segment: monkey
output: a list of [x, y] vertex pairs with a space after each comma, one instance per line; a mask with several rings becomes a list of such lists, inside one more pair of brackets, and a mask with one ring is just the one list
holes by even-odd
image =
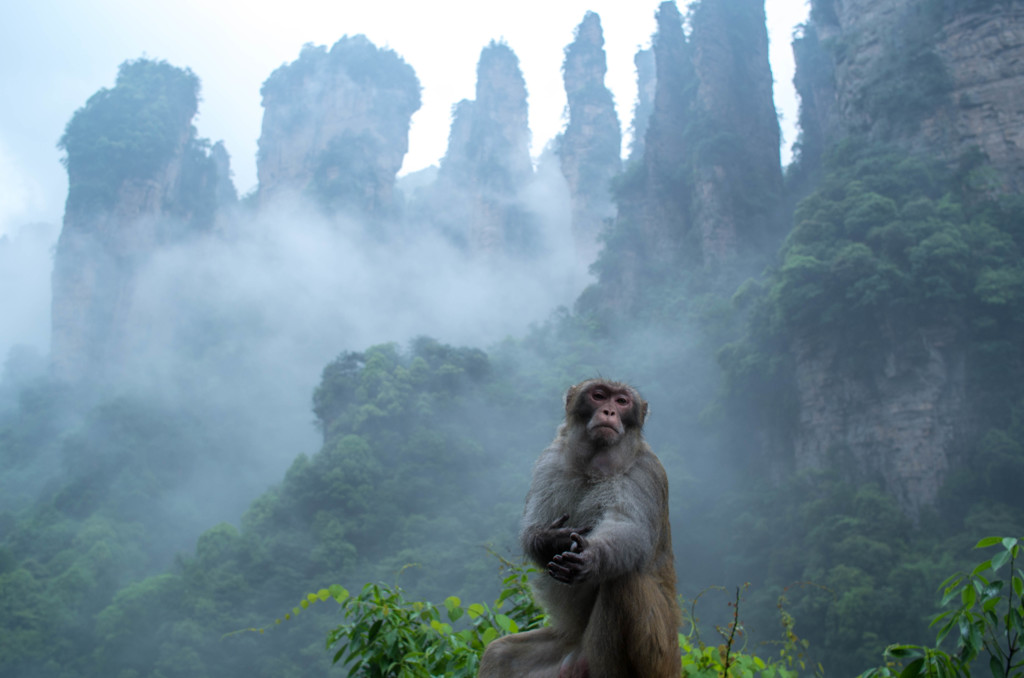
[[533, 583], [534, 592], [550, 618], [550, 626], [496, 639], [485, 650], [478, 673], [479, 678], [627, 678], [678, 678], [681, 669], [678, 640], [679, 612], [668, 509], [668, 483], [664, 468], [641, 434], [649, 406], [630, 385], [594, 378], [571, 387], [565, 395], [565, 418], [552, 442], [536, 460], [521, 522], [520, 541], [525, 554], [544, 571]]

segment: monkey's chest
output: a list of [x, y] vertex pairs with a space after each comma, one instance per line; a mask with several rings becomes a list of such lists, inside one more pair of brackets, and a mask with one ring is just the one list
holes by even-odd
[[546, 517], [553, 521], [564, 515], [570, 515], [568, 524], [581, 527], [592, 527], [598, 523], [606, 510], [616, 502], [617, 493], [611, 483], [592, 483], [575, 482], [571, 483], [562, 483], [548, 495], [549, 502], [545, 509]]

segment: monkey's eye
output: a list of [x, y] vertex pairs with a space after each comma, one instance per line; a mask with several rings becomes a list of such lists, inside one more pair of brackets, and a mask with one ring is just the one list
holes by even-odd
[[619, 396], [621, 397], [616, 398], [616, 402], [620, 405], [624, 406], [628, 406], [630, 402], [629, 399], [623, 396]]
[[595, 400], [602, 401], [607, 399], [607, 395], [602, 391], [593, 391], [591, 397]]

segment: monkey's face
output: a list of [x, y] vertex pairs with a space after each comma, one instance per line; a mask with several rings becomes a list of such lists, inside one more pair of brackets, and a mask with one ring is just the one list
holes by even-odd
[[597, 383], [581, 394], [584, 401], [581, 405], [585, 405], [585, 410], [589, 415], [586, 424], [587, 437], [597, 446], [609, 446], [614, 444], [625, 434], [627, 427], [635, 425], [635, 403], [633, 395], [629, 390], [611, 387], [609, 384]]

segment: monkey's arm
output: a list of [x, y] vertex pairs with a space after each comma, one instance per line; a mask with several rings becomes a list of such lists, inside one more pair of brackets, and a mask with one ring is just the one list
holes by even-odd
[[625, 483], [614, 505], [607, 508], [603, 517], [588, 537], [578, 533], [572, 534], [570, 548], [553, 557], [547, 568], [552, 577], [565, 583], [574, 583], [589, 580], [602, 581], [645, 570], [652, 559], [659, 539], [663, 513], [667, 511], [667, 492], [654, 491], [660, 484], [658, 477], [643, 477], [639, 483], [634, 478]]
[[535, 466], [530, 490], [526, 498], [521, 526], [520, 539], [524, 551], [537, 565], [544, 566], [557, 554], [570, 549], [572, 533], [588, 534], [591, 530], [591, 525], [567, 524], [574, 519], [570, 512], [575, 508], [563, 500], [569, 492], [564, 482], [565, 471], [560, 462], [560, 455], [556, 454], [549, 448], [538, 460]]

